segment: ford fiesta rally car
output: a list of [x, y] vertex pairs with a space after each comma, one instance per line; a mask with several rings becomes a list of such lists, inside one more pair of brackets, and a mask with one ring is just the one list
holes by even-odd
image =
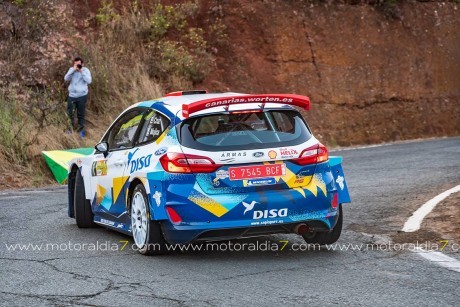
[[68, 215], [75, 218], [78, 227], [84, 228], [99, 225], [131, 235], [141, 254], [157, 254], [166, 252], [164, 245], [240, 238], [280, 233], [298, 233], [309, 243], [331, 244], [340, 237], [343, 219], [341, 204], [350, 202], [347, 186], [342, 169], [340, 157], [329, 157], [327, 149], [314, 137], [302, 116], [293, 106], [309, 110], [310, 104], [309, 97], [284, 94], [249, 95], [233, 93], [209, 94], [205, 91], [173, 92], [159, 99], [137, 103], [123, 112], [109, 128], [91, 156], [71, 160], [68, 177]]

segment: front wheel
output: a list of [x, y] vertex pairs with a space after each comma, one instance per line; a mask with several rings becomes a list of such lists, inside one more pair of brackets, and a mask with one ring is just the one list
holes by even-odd
[[166, 253], [166, 243], [160, 225], [158, 221], [151, 220], [148, 197], [142, 184], [138, 184], [133, 191], [131, 199], [131, 228], [134, 241], [140, 253], [144, 255], [157, 255]]
[[343, 216], [342, 207], [340, 204], [339, 209], [339, 217], [337, 222], [332, 231], [328, 232], [318, 232], [315, 234], [309, 234], [303, 235], [303, 237], [306, 242], [306, 243], [313, 244], [317, 244], [321, 245], [332, 244], [336, 242], [339, 238], [341, 234], [343, 221]]
[[84, 180], [79, 169], [76, 174], [75, 181], [73, 200], [74, 210], [74, 214], [76, 221], [77, 226], [80, 228], [87, 228], [96, 227], [96, 224], [94, 222], [94, 216], [91, 207], [90, 201], [86, 199], [85, 192]]

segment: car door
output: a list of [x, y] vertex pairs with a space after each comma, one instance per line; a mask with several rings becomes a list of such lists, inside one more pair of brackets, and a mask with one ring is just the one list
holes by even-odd
[[109, 148], [107, 156], [99, 155], [101, 159], [95, 160], [93, 163], [92, 173], [96, 190], [96, 204], [93, 210], [102, 216], [108, 215], [117, 217], [125, 212], [125, 191], [124, 186], [128, 177], [124, 175], [130, 173], [126, 171], [132, 158], [133, 145], [138, 135], [139, 131], [146, 108], [136, 108], [127, 111], [115, 122], [103, 138], [108, 144]]

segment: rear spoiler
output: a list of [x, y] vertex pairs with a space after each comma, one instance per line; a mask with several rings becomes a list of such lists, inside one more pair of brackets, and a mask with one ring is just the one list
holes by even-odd
[[310, 99], [306, 96], [290, 94], [257, 94], [253, 95], [244, 95], [214, 98], [197, 101], [189, 104], [182, 104], [182, 114], [184, 118], [188, 118], [193, 113], [210, 108], [222, 106], [228, 111], [230, 105], [249, 103], [260, 103], [260, 107], [263, 109], [266, 103], [276, 103], [301, 107], [306, 110], [310, 110]]

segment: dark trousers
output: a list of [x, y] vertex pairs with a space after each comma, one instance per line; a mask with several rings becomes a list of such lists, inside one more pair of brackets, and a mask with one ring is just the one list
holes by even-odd
[[87, 95], [84, 96], [76, 98], [68, 96], [68, 100], [67, 107], [68, 114], [70, 121], [70, 127], [73, 128], [74, 120], [74, 115], [75, 107], [77, 110], [78, 126], [78, 130], [79, 132], [84, 130], [85, 120], [85, 112], [87, 97]]

